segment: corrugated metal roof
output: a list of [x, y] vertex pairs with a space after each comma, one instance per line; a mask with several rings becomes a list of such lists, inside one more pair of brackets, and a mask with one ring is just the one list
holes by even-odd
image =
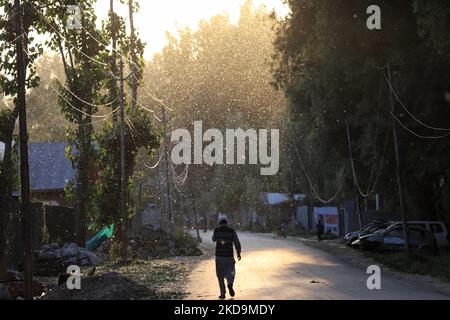
[[67, 159], [65, 155], [66, 142], [44, 142], [42, 143], [29, 143], [29, 150], [30, 183], [32, 191], [60, 190], [64, 189], [68, 182], [75, 180], [76, 171], [72, 167], [71, 161]]

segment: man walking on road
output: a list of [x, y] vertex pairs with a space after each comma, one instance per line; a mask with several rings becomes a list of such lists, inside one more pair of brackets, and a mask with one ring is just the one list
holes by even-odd
[[231, 228], [227, 225], [227, 216], [223, 214], [219, 214], [219, 226], [214, 231], [212, 239], [216, 244], [216, 274], [219, 282], [220, 292], [219, 299], [225, 299], [226, 292], [224, 279], [226, 278], [230, 296], [234, 297], [235, 293], [233, 287], [235, 276], [235, 264], [233, 248], [233, 243], [237, 253], [237, 260], [241, 261], [241, 245], [235, 230]]

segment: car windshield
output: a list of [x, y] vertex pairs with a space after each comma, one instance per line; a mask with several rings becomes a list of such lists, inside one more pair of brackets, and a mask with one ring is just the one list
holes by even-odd
[[381, 225], [382, 224], [378, 225], [372, 226], [366, 230], [369, 233], [374, 233], [380, 230], [384, 230], [385, 229], [385, 225]]
[[373, 233], [378, 234], [382, 233], [387, 229], [383, 227], [381, 228], [380, 228], [373, 232]]

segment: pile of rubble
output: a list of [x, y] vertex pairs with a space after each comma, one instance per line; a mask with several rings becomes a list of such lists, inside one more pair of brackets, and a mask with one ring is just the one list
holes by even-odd
[[151, 228], [141, 227], [130, 237], [129, 248], [131, 252], [131, 256], [135, 258], [145, 259], [160, 258], [165, 258], [177, 256], [198, 256], [202, 255], [201, 250], [197, 247], [197, 243], [194, 238], [186, 234], [175, 236], [162, 230], [154, 230]]
[[154, 297], [156, 292], [119, 273], [115, 272], [110, 272], [100, 275], [83, 278], [81, 280], [81, 290], [69, 290], [65, 284], [50, 289], [48, 293], [43, 296], [41, 300], [140, 300]]
[[[25, 297], [25, 286], [24, 282], [14, 282], [10, 284], [8, 289], [11, 296], [13, 300], [22, 299]], [[39, 297], [44, 293], [46, 289], [43, 284], [35, 280], [33, 280], [32, 289], [33, 287], [33, 297]]]
[[34, 253], [34, 261], [33, 265], [34, 269], [34, 274], [38, 276], [55, 276], [61, 273], [65, 273], [68, 266], [72, 265], [76, 265], [81, 267], [86, 266], [95, 266], [99, 261], [98, 257], [93, 253], [84, 248], [78, 247], [75, 243], [66, 244], [62, 247], [57, 243], [50, 243], [52, 244], [42, 246], [39, 250]]
[[[7, 270], [6, 277], [4, 282], [0, 284], [0, 300], [15, 300], [24, 299], [25, 295], [24, 280], [23, 274], [19, 272], [12, 270]], [[43, 284], [33, 279], [32, 289], [33, 287], [33, 297], [40, 297], [44, 293], [46, 289]]]

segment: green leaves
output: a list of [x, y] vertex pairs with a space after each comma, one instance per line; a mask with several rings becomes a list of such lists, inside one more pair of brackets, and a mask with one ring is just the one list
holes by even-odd
[[[345, 121], [349, 122], [358, 176], [361, 185], [366, 186], [373, 180], [374, 164], [383, 163], [376, 171], [380, 176], [375, 192], [381, 192], [385, 202], [385, 210], [394, 212], [396, 208], [396, 187], [392, 180], [393, 162], [389, 108], [389, 91], [383, 73], [390, 62], [394, 85], [404, 105], [421, 119], [447, 128], [450, 123], [448, 104], [444, 101], [445, 83], [449, 83], [448, 35], [449, 31], [449, 3], [445, 1], [381, 1], [383, 20], [382, 30], [378, 32], [368, 31], [363, 20], [366, 3], [359, 1], [293, 0], [288, 2], [293, 13], [279, 25], [276, 45], [274, 76], [276, 86], [284, 90], [289, 99], [291, 121], [299, 125], [289, 129], [299, 148], [309, 160], [308, 168], [316, 183], [324, 193], [332, 192], [337, 181], [342, 179], [342, 174], [335, 174], [350, 166], [348, 148], [345, 142]], [[424, 193], [436, 195], [433, 189], [438, 175], [448, 172], [450, 155], [445, 140], [422, 141], [404, 131], [400, 131], [401, 166], [409, 196], [408, 208], [412, 214], [435, 206], [431, 197], [422, 197]], [[407, 115], [399, 101], [394, 101], [395, 111], [407, 126], [421, 132], [425, 129]], [[342, 199], [353, 197], [351, 176], [346, 175], [346, 187], [341, 195]], [[295, 176], [305, 177], [295, 160], [291, 168]], [[304, 191], [309, 190], [309, 186], [300, 181], [297, 187]]]

